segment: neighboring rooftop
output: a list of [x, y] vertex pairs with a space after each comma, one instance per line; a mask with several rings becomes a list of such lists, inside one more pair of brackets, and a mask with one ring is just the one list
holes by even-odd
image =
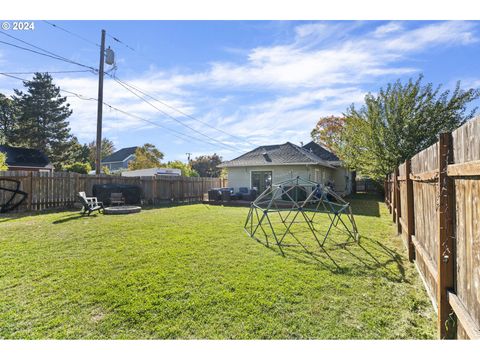
[[35, 168], [51, 167], [50, 161], [46, 155], [42, 151], [35, 149], [19, 147], [13, 147], [5, 145], [0, 145], [0, 152], [5, 153], [7, 157], [6, 162], [7, 166], [26, 167], [37, 167]]
[[134, 147], [123, 148], [115, 152], [101, 160], [101, 163], [120, 162], [122, 162], [126, 160], [130, 155], [134, 154], [136, 150], [138, 147], [134, 146]]
[[327, 161], [340, 161], [340, 159], [333, 153], [327, 149], [320, 145], [312, 141], [311, 142], [303, 146], [303, 149], [310, 151], [316, 155], [320, 158]]
[[328, 162], [329, 160], [324, 159], [315, 154], [314, 152], [300, 147], [287, 141], [286, 144], [261, 146], [232, 160], [221, 163], [218, 167], [234, 167], [251, 166], [274, 165], [322, 165], [328, 167], [332, 167]]

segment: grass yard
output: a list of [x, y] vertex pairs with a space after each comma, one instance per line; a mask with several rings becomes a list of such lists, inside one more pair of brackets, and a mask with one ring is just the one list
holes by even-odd
[[256, 339], [350, 339], [435, 338], [435, 318], [432, 306], [413, 265], [408, 262], [401, 240], [396, 236], [386, 207], [375, 197], [358, 195], [352, 202], [361, 238], [360, 244], [336, 246], [341, 240], [337, 234], [326, 241], [326, 253], [318, 250], [314, 257], [294, 247], [287, 249], [283, 258], [275, 247], [268, 248], [247, 236], [242, 227], [249, 209], [217, 206], [192, 205], [144, 210], [140, 214], [82, 217], [72, 211], [19, 217], [0, 218], [0, 338], [47, 339]]

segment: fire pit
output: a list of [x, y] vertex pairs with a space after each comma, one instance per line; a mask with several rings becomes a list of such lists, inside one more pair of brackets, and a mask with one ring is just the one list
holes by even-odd
[[126, 214], [137, 213], [141, 211], [141, 207], [139, 206], [116, 206], [112, 207], [106, 207], [104, 210], [104, 214], [109, 215]]

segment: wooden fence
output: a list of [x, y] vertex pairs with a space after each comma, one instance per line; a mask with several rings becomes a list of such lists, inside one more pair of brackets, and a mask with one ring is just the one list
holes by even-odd
[[[20, 181], [20, 189], [28, 194], [26, 200], [14, 211], [40, 211], [55, 208], [71, 208], [77, 200], [76, 195], [79, 191], [84, 191], [91, 197], [93, 185], [110, 183], [138, 185], [142, 189], [144, 202], [153, 205], [164, 202], [187, 202], [202, 201], [210, 188], [226, 186], [226, 180], [218, 178], [204, 178], [171, 176], [159, 177], [128, 177], [104, 175], [84, 175], [66, 172], [58, 172], [50, 173], [19, 171], [0, 171], [0, 187], [12, 188], [14, 184], [4, 180], [9, 179]], [[5, 191], [0, 191], [0, 204], [4, 204], [11, 195]]]
[[385, 200], [408, 251], [409, 259], [415, 262], [438, 314], [438, 333], [440, 338], [480, 339], [480, 117], [468, 122], [451, 133], [442, 133], [439, 141], [399, 166], [385, 181]]

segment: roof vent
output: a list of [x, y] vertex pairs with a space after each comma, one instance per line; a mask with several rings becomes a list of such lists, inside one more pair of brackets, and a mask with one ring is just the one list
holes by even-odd
[[266, 151], [262, 153], [263, 156], [267, 162], [271, 162], [272, 161], [267, 152]]

